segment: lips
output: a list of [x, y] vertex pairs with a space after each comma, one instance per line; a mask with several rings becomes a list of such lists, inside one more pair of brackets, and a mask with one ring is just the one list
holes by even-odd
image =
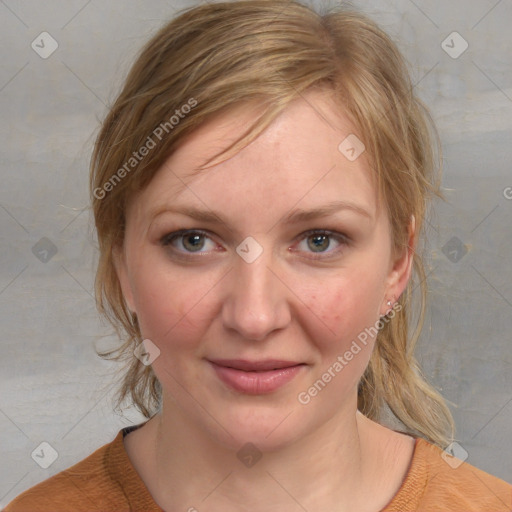
[[270, 359], [266, 360], [256, 361], [238, 360], [221, 359], [217, 360], [211, 360], [211, 362], [219, 366], [250, 372], [256, 372], [274, 370], [296, 366], [303, 363], [290, 361]]
[[303, 363], [281, 360], [264, 360], [260, 361], [230, 360], [222, 359], [224, 360], [211, 360], [209, 361], [216, 375], [227, 387], [237, 392], [252, 395], [260, 395], [274, 392], [292, 380], [306, 365]]

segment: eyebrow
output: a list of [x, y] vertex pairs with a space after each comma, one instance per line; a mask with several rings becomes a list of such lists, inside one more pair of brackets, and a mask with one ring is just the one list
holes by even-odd
[[[320, 207], [308, 210], [302, 209], [297, 209], [293, 210], [283, 217], [282, 222], [287, 225], [290, 225], [315, 219], [329, 216], [338, 211], [345, 210], [349, 210], [366, 217], [371, 220], [373, 217], [371, 213], [360, 205], [347, 201], [335, 201]], [[211, 210], [204, 210], [191, 206], [181, 206], [173, 207], [165, 206], [155, 211], [150, 217], [153, 219], [165, 212], [182, 214], [192, 218], [198, 221], [212, 223], [221, 223], [229, 225], [220, 212], [216, 212]]]

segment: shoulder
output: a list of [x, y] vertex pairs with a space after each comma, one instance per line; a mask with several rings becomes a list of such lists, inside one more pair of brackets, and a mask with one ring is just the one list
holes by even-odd
[[122, 432], [121, 430], [113, 441], [100, 447], [90, 455], [76, 464], [58, 473], [23, 492], [7, 505], [3, 512], [27, 512], [31, 511], [52, 512], [72, 510], [78, 512], [96, 510], [129, 510], [129, 505], [126, 501], [122, 489], [112, 477], [109, 463], [122, 442]]
[[417, 439], [409, 470], [398, 493], [389, 505], [382, 512], [403, 512], [410, 510], [426, 512], [442, 510], [446, 512], [458, 511], [471, 512], [510, 512], [512, 508], [512, 485], [461, 460], [446, 454], [441, 448], [422, 439]]

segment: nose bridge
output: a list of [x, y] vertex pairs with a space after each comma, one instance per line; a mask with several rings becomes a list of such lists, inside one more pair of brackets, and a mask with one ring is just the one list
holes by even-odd
[[[245, 258], [243, 250], [248, 248], [242, 242], [238, 249], [240, 255], [235, 260], [234, 267], [230, 275], [229, 287], [223, 308], [223, 319], [225, 327], [234, 329], [245, 338], [255, 340], [263, 339], [274, 330], [282, 328], [286, 325], [290, 317], [286, 303], [286, 288], [274, 273], [274, 264], [271, 250], [263, 250], [257, 259]], [[249, 244], [248, 254], [255, 248]]]

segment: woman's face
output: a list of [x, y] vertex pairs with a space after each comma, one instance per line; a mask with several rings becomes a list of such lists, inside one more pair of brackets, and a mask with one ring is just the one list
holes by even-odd
[[[161, 354], [151, 363], [164, 391], [164, 411], [177, 412], [191, 428], [197, 428], [225, 444], [236, 447], [249, 441], [264, 449], [295, 442], [337, 417], [338, 422], [355, 415], [357, 384], [366, 367], [374, 344], [370, 329], [389, 308], [385, 301], [401, 294], [409, 277], [411, 258], [409, 253], [392, 258], [390, 225], [381, 202], [379, 207], [364, 152], [356, 160], [344, 145], [342, 153], [337, 147], [353, 130], [325, 93], [310, 92], [287, 108], [264, 133], [236, 155], [190, 178], [187, 174], [236, 139], [254, 118], [254, 111], [244, 109], [229, 113], [201, 127], [172, 155], [150, 183], [128, 206], [125, 245], [116, 264], [126, 302], [137, 315], [143, 337], [157, 346]], [[328, 209], [322, 216], [313, 212]]]

